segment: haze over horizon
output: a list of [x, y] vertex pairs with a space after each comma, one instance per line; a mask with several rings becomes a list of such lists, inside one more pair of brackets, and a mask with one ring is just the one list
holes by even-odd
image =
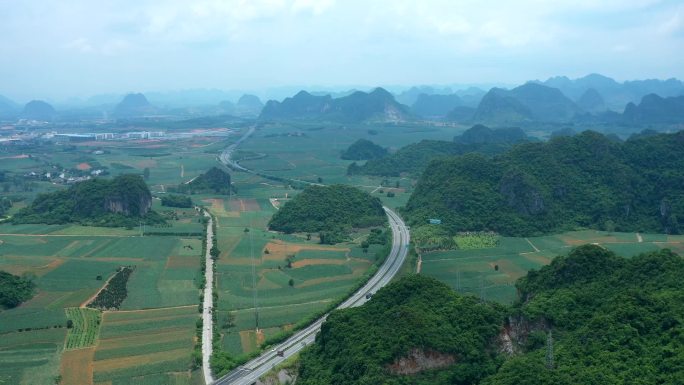
[[439, 84], [512, 84], [559, 75], [578, 77], [597, 72], [621, 81], [634, 79], [684, 77], [684, 5], [679, 1], [592, 1], [584, 0], [551, 2], [528, 0], [485, 5], [477, 1], [373, 1], [293, 0], [175, 1], [163, 2], [145, 0], [134, 3], [117, 0], [94, 2], [79, 0], [0, 2], [0, 76], [3, 80], [0, 94], [17, 100], [85, 97], [96, 94], [191, 89], [257, 90], [284, 86], [321, 87]]

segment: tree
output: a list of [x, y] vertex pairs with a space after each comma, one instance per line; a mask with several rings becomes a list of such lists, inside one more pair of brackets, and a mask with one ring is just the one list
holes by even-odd
[[288, 282], [288, 283], [290, 287], [294, 287], [294, 279], [291, 278]]
[[615, 230], [615, 225], [614, 221], [610, 220], [606, 220], [604, 225], [605, 231], [607, 231], [609, 233], [613, 233]]
[[210, 256], [213, 258], [211, 259], [216, 259], [219, 257], [220, 253], [220, 252], [217, 246], [212, 246], [210, 250]]
[[145, 167], [143, 171], [143, 176], [145, 181], [149, 180], [150, 176], [150, 169], [146, 167]]

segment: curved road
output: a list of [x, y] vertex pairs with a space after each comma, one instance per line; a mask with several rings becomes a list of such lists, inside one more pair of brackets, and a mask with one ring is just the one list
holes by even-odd
[[[276, 346], [271, 350], [235, 369], [216, 381], [212, 385], [249, 385], [254, 383], [262, 376], [287, 359], [315, 341], [315, 337], [327, 317], [326, 314], [306, 328], [299, 331], [284, 342]], [[409, 231], [401, 218], [393, 211], [387, 207], [383, 207], [388, 217], [393, 236], [390, 254], [374, 276], [370, 278], [366, 284], [336, 308], [341, 309], [363, 305], [367, 301], [366, 294], [375, 292], [389, 283], [399, 270], [404, 262], [409, 249], [408, 247], [410, 239]], [[232, 152], [245, 140], [254, 133], [256, 127], [250, 127], [246, 133], [236, 142], [227, 147], [219, 156], [219, 160], [224, 164], [236, 170], [257, 174], [255, 171], [247, 169], [231, 159]], [[292, 181], [313, 184], [317, 183], [291, 179]], [[205, 378], [208, 385], [212, 376], [207, 376], [205, 370]], [[277, 354], [282, 351], [282, 356]]]
[[[298, 332], [282, 343], [276, 346], [273, 350], [266, 352], [257, 358], [235, 369], [215, 382], [214, 385], [249, 385], [294, 354], [315, 341], [316, 336], [327, 316], [323, 316], [308, 327]], [[401, 218], [389, 208], [384, 207], [393, 233], [392, 248], [388, 257], [375, 275], [360, 289], [338, 307], [340, 309], [359, 306], [367, 302], [366, 293], [374, 293], [379, 289], [388, 284], [402, 266], [408, 252], [409, 232]], [[276, 352], [283, 352], [283, 356], [279, 356]]]

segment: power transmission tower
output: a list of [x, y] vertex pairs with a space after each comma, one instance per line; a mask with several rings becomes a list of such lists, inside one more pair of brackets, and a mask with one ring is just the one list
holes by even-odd
[[550, 370], [554, 369], [554, 358], [553, 343], [553, 339], [551, 330], [548, 331], [547, 337], [546, 358], [546, 368]]
[[259, 326], [258, 303], [257, 285], [256, 274], [256, 269], [253, 250], [253, 223], [251, 223], [249, 234], [250, 248], [250, 256], [252, 264], [252, 270], [253, 292], [253, 298], [255, 314], [255, 326], [258, 334]]

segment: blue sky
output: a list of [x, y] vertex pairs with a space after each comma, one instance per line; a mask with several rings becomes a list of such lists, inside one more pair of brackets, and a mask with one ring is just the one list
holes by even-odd
[[642, 0], [518, 0], [514, 1], [438, 0], [226, 0], [162, 1], [140, 0], [0, 0], [0, 94], [18, 99], [54, 98], [134, 91], [160, 91], [200, 88], [255, 90], [283, 86], [331, 86], [500, 83], [512, 84], [559, 75], [577, 77], [596, 72], [622, 80], [653, 78], [684, 78], [684, 1]]

